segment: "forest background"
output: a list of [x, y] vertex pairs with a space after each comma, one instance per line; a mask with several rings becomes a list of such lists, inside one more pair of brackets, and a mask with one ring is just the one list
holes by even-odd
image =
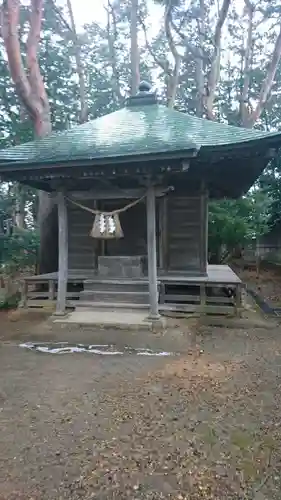
[[[53, 131], [63, 130], [114, 111], [122, 106], [126, 96], [136, 94], [140, 80], [149, 80], [157, 90], [160, 99], [169, 107], [205, 118], [243, 127], [278, 131], [281, 127], [281, 6], [278, 0], [107, 0], [91, 4], [74, 0], [31, 0], [27, 3], [19, 0], [4, 0], [0, 6], [0, 147], [4, 148], [46, 135]], [[241, 247], [257, 241], [279, 223], [281, 212], [281, 161], [276, 157], [247, 195], [238, 200], [219, 200], [209, 202], [209, 252], [211, 260], [218, 262]], [[43, 273], [48, 267], [47, 241], [51, 238], [49, 218], [53, 202], [47, 194], [34, 191], [15, 183], [0, 183], [0, 220], [3, 234], [0, 240], [0, 252], [2, 268], [13, 270], [36, 264]]]

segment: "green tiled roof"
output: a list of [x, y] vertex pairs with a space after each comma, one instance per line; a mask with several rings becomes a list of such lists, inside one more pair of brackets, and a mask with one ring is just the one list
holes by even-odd
[[74, 160], [92, 160], [127, 157], [149, 154], [181, 152], [195, 150], [199, 151], [201, 148], [240, 144], [275, 135], [281, 138], [281, 135], [240, 128], [202, 119], [170, 109], [153, 101], [142, 102], [143, 97], [137, 100], [133, 105], [129, 105], [120, 110], [60, 133], [55, 133], [43, 139], [6, 149], [0, 151], [0, 165], [17, 162], [24, 164], [42, 164], [47, 163], [54, 164]]

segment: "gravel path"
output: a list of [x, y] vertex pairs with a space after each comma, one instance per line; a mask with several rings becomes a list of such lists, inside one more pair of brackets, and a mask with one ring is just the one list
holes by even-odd
[[[35, 337], [26, 321], [23, 334], [16, 333], [19, 326], [11, 326], [10, 341], [7, 324], [0, 348], [0, 500], [123, 499], [152, 499], [281, 500], [281, 449], [280, 445], [281, 403], [280, 395], [281, 373], [281, 343], [280, 330], [253, 330], [201, 329], [195, 348], [176, 357], [162, 358], [137, 356], [133, 354], [120, 356], [98, 356], [82, 353], [59, 355], [39, 353], [19, 348], [17, 344], [22, 338]], [[52, 339], [61, 340], [62, 332], [52, 330]]]

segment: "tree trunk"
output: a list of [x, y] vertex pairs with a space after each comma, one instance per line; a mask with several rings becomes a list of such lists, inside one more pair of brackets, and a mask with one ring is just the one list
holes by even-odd
[[25, 203], [24, 194], [22, 188], [22, 186], [18, 183], [16, 183], [14, 187], [15, 197], [15, 203], [14, 222], [16, 227], [20, 229], [25, 229]]
[[67, 3], [70, 20], [70, 24], [74, 48], [76, 64], [76, 68], [79, 81], [80, 106], [80, 112], [79, 121], [81, 124], [88, 121], [88, 107], [86, 95], [86, 91], [85, 76], [82, 62], [81, 51], [81, 47], [79, 39], [77, 34], [71, 0], [67, 0]]
[[[53, 272], [58, 269], [58, 231], [57, 206], [55, 198], [47, 192], [39, 191], [38, 194], [38, 209], [37, 224], [39, 228], [40, 244], [38, 256], [38, 273], [43, 274]], [[39, 139], [51, 133], [51, 125], [50, 116], [43, 113], [34, 123], [35, 134]]]
[[221, 9], [219, 10], [217, 24], [216, 24], [213, 42], [214, 46], [213, 52], [211, 60], [210, 69], [207, 78], [207, 84], [205, 102], [205, 106], [208, 120], [215, 120], [214, 108], [215, 96], [216, 89], [218, 84], [220, 75], [221, 55], [221, 43], [222, 29], [226, 20], [230, 5], [231, 0], [224, 0]]
[[110, 2], [110, 0], [107, 1], [108, 5], [106, 9], [107, 15], [107, 36], [108, 40], [109, 56], [112, 73], [112, 81], [113, 99], [118, 106], [121, 103], [122, 99], [120, 84], [119, 74], [117, 66], [116, 50], [117, 34], [117, 23], [116, 14], [114, 6]]
[[199, 52], [198, 56], [195, 60], [195, 65], [196, 91], [196, 116], [203, 117], [204, 111], [204, 69], [204, 53], [205, 31], [205, 0], [200, 0], [200, 15], [197, 21], [198, 32], [199, 48]]
[[138, 0], [131, 0], [131, 20], [130, 25], [131, 47], [131, 95], [136, 95], [138, 91], [138, 87], [140, 82], [139, 65], [139, 59], [138, 36]]
[[243, 81], [242, 91], [241, 91], [239, 111], [240, 111], [240, 125], [244, 127], [247, 123], [249, 115], [249, 94], [251, 78], [252, 63], [253, 41], [253, 20], [254, 8], [250, 2], [246, 2], [246, 10], [248, 17], [248, 22], [247, 37], [245, 47], [243, 46], [241, 51], [242, 55], [241, 70], [241, 81]]
[[[3, 5], [2, 18], [2, 34], [6, 51], [11, 77], [15, 85], [18, 96], [33, 124], [35, 136], [41, 138], [49, 134], [52, 130], [49, 103], [42, 76], [40, 70], [37, 56], [41, 29], [43, 6], [43, 0], [31, 0], [31, 7], [29, 25], [29, 32], [27, 42], [27, 53], [26, 57], [27, 71], [25, 71], [21, 55], [21, 48], [18, 30], [19, 26], [20, 3], [19, 0], [6, 0]], [[53, 232], [56, 216], [56, 207], [53, 199], [47, 193], [39, 192], [39, 200], [38, 221], [40, 232], [39, 269], [40, 273], [44, 273], [53, 271], [57, 269], [57, 232]]]
[[179, 80], [182, 58], [178, 52], [176, 46], [175, 42], [173, 38], [171, 27], [172, 21], [172, 5], [170, 1], [169, 1], [165, 9], [164, 22], [164, 26], [169, 48], [174, 59], [174, 66], [172, 71], [169, 71], [167, 90], [167, 105], [170, 109], [174, 107], [176, 98]]

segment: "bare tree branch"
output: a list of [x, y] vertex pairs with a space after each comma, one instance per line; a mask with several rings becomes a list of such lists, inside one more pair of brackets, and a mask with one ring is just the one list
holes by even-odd
[[164, 23], [165, 31], [169, 47], [170, 50], [175, 60], [176, 62], [176, 60], [179, 56], [173, 37], [171, 29], [172, 17], [171, 18], [172, 8], [172, 2], [173, 1], [169, 0], [167, 5], [165, 9], [164, 19]]
[[176, 26], [176, 25], [171, 19], [171, 26], [180, 38], [187, 52], [189, 52], [193, 57], [197, 59], [198, 58], [208, 61], [209, 57], [205, 54], [203, 52], [200, 46], [200, 48], [195, 46], [190, 43], [188, 39], [181, 31], [181, 27]]
[[0, 35], [2, 38], [2, 31], [4, 20], [4, 8], [2, 4], [0, 7]]
[[49, 0], [54, 10], [58, 16], [60, 21], [62, 25], [69, 33], [71, 37], [73, 43], [75, 55], [76, 69], [78, 77], [79, 83], [80, 108], [79, 119], [79, 123], [85, 123], [88, 119], [88, 107], [86, 95], [86, 90], [85, 75], [82, 61], [81, 52], [81, 47], [77, 31], [72, 7], [71, 0], [67, 0], [67, 7], [70, 20], [70, 25], [65, 18], [61, 11], [61, 9], [57, 7], [54, 0]]
[[70, 35], [72, 32], [72, 28], [63, 15], [61, 11], [56, 5], [54, 0], [49, 0], [54, 10], [58, 16], [64, 28], [65, 28], [69, 31]]
[[167, 105], [170, 109], [174, 107], [176, 97], [179, 78], [181, 62], [181, 58], [177, 57], [175, 61], [173, 72], [174, 73], [170, 76], [167, 91]]
[[206, 108], [207, 116], [211, 121], [215, 119], [213, 108], [215, 97], [215, 93], [219, 78], [220, 74], [221, 50], [221, 41], [222, 29], [227, 17], [231, 1], [232, 0], [223, 0], [222, 6], [219, 12], [218, 20], [216, 25], [214, 37], [214, 49], [209, 73], [207, 77], [207, 88], [205, 104]]
[[277, 37], [272, 56], [271, 60], [269, 64], [266, 76], [262, 84], [258, 102], [254, 110], [251, 114], [247, 126], [252, 127], [259, 118], [264, 109], [269, 97], [272, 86], [273, 85], [276, 73], [281, 56], [281, 24], [279, 32]]
[[138, 20], [142, 28], [144, 34], [145, 40], [145, 44], [148, 51], [151, 56], [156, 64], [165, 72], [169, 72], [169, 69], [167, 60], [162, 60], [157, 57], [150, 44], [148, 40], [147, 32], [145, 24], [143, 20], [139, 14], [138, 19]]

